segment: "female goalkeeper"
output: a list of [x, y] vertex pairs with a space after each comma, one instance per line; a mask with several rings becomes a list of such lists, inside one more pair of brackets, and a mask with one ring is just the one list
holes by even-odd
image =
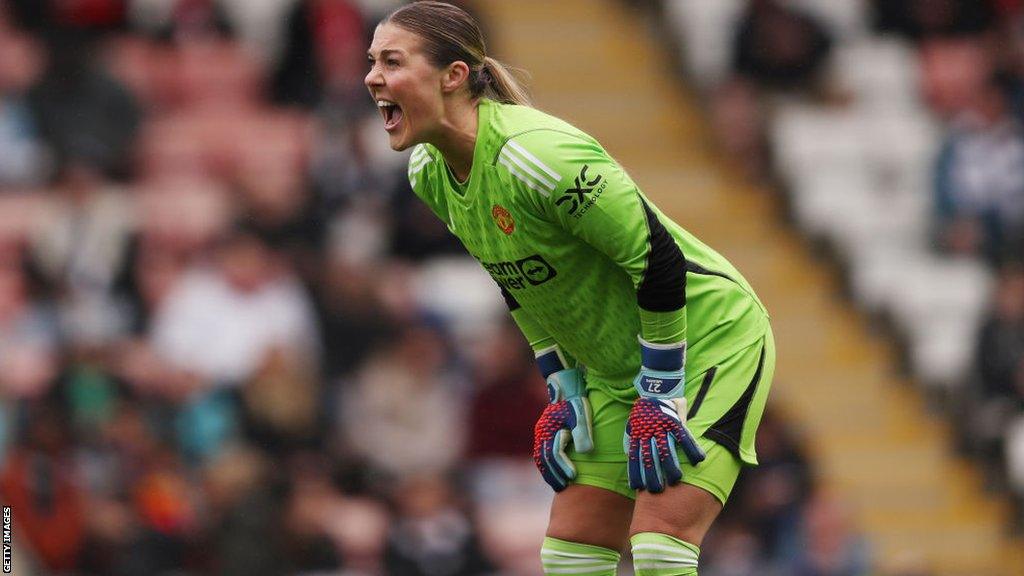
[[700, 542], [727, 498], [743, 465], [756, 465], [754, 438], [770, 387], [775, 355], [767, 312], [745, 279], [721, 256], [663, 215], [640, 191], [623, 169], [593, 138], [569, 124], [530, 107], [525, 93], [501, 64], [488, 56], [477, 24], [466, 12], [446, 3], [424, 1], [402, 6], [378, 24], [369, 50], [370, 70], [364, 81], [378, 106], [393, 150], [413, 149], [407, 171], [413, 190], [464, 244], [501, 288], [512, 315], [533, 348], [551, 398], [535, 427], [534, 460], [544, 479], [556, 491], [541, 559], [546, 574], [612, 575], [628, 537], [638, 575], [696, 575]]

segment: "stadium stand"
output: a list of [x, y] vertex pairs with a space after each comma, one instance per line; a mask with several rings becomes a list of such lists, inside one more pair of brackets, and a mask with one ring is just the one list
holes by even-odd
[[[714, 109], [717, 86], [740, 82], [755, 84], [756, 125], [764, 126], [765, 156], [773, 158], [771, 176], [780, 180], [794, 223], [840, 265], [850, 298], [868, 316], [881, 322], [904, 350], [903, 361], [925, 397], [936, 399], [958, 436], [955, 444], [971, 454], [982, 453], [981, 467], [995, 467], [986, 480], [1020, 498], [1020, 362], [1024, 348], [1005, 339], [986, 338], [982, 326], [1019, 326], [1016, 290], [1001, 288], [1005, 322], [990, 319], [997, 285], [1006, 284], [1021, 255], [1018, 216], [1024, 195], [1017, 112], [1020, 4], [1016, 2], [810, 2], [673, 0], [662, 4], [680, 39], [681, 57], [687, 76]], [[775, 9], [809, 18], [836, 42], [825, 71], [796, 88], [761, 85], [721, 46], [738, 45], [744, 19], [760, 19], [777, 34], [765, 33], [764, 41], [790, 51], [801, 41], [768, 17]], [[1013, 573], [1020, 569], [994, 564], [987, 573]], [[718, 139], [727, 150], [731, 139], [724, 133]], [[990, 365], [1000, 362], [1006, 367], [1000, 373]], [[1009, 526], [1020, 526], [1019, 512]]]

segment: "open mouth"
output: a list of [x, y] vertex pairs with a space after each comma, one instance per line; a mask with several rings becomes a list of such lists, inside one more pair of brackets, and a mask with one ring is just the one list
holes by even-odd
[[402, 108], [393, 102], [385, 100], [377, 100], [378, 109], [381, 111], [385, 122], [385, 130], [390, 131], [397, 127], [403, 117]]

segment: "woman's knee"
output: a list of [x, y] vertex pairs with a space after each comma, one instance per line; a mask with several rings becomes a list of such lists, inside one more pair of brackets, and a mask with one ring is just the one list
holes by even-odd
[[552, 505], [547, 533], [548, 537], [618, 550], [623, 549], [627, 543], [630, 520], [633, 513], [633, 501], [612, 491], [590, 486], [574, 484], [556, 495]]

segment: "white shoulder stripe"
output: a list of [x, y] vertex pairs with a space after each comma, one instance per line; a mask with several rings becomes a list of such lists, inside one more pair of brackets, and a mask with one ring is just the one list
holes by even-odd
[[508, 152], [507, 148], [500, 151], [500, 157], [512, 162], [518, 166], [522, 171], [531, 176], [540, 184], [550, 191], [554, 191], [558, 181], [552, 182], [545, 174], [539, 173], [523, 160]]
[[411, 171], [413, 166], [421, 166], [424, 160], [428, 161], [432, 159], [432, 156], [423, 144], [415, 146], [413, 153], [410, 155], [408, 163]]
[[521, 181], [530, 188], [538, 192], [546, 197], [550, 197], [550, 191], [534, 182], [526, 175], [519, 171], [517, 167], [503, 157], [500, 156], [498, 162], [507, 168], [511, 174]]
[[506, 143], [520, 155], [538, 168], [546, 173], [555, 180], [556, 184], [561, 181], [561, 176], [556, 172], [545, 164], [539, 159], [513, 140], [510, 140]]
[[421, 144], [415, 146], [413, 151], [410, 157], [410, 162], [421, 159], [425, 155], [429, 155], [425, 145]]
[[411, 159], [409, 166], [409, 175], [411, 176], [419, 172], [428, 164], [434, 160], [434, 158], [428, 154], [428, 155], [421, 160], [414, 163]]

